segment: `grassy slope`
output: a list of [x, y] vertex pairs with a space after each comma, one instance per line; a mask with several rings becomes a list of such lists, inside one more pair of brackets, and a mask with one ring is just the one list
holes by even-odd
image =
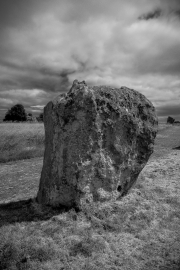
[[44, 151], [44, 127], [43, 123], [1, 123], [0, 126], [0, 162], [6, 162], [16, 160], [26, 159], [36, 157], [42, 156]]
[[[76, 214], [73, 210], [66, 212], [56, 209], [42, 208], [33, 201], [29, 201], [0, 205], [1, 228], [0, 233], [0, 269], [79, 269], [99, 269], [124, 270], [128, 269], [141, 270], [153, 270], [157, 269], [166, 270], [180, 270], [180, 186], [179, 169], [180, 151], [171, 149], [180, 145], [179, 135], [180, 127], [162, 127], [159, 132], [156, 142], [155, 151], [148, 163], [140, 175], [136, 185], [127, 196], [120, 201], [92, 207], [86, 206], [83, 212]], [[37, 158], [30, 160], [20, 161], [0, 165], [1, 180], [0, 187], [5, 191], [2, 200], [8, 200], [14, 195], [14, 199], [23, 199], [35, 196], [38, 186], [38, 177], [42, 164], [42, 159]]]

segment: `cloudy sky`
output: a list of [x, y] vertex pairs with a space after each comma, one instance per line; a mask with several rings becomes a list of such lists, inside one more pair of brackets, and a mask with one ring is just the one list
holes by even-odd
[[75, 0], [0, 0], [0, 117], [3, 117], [7, 109], [18, 103], [23, 104], [28, 112], [32, 112], [37, 115], [46, 103], [60, 93], [67, 91], [74, 79], [84, 80], [90, 85], [98, 85], [125, 86], [138, 90], [152, 101], [157, 110], [158, 116], [165, 116], [170, 115], [180, 119], [180, 0]]

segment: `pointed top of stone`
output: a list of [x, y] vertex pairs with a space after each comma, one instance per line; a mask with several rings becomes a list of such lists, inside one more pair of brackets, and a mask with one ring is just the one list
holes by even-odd
[[76, 78], [73, 82], [72, 86], [69, 91], [69, 93], [74, 93], [76, 89], [77, 89], [81, 88], [82, 89], [81, 87], [87, 86], [87, 85], [85, 81], [79, 82]]

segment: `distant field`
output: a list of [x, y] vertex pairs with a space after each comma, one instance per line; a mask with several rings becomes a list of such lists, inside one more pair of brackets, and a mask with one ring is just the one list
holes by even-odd
[[44, 124], [42, 123], [1, 123], [0, 126], [0, 162], [6, 162], [16, 160], [26, 159], [43, 156], [44, 150]]

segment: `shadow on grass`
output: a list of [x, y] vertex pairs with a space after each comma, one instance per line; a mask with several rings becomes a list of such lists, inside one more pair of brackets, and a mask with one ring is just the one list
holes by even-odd
[[180, 270], [180, 259], [179, 257], [178, 261], [170, 261], [165, 265], [159, 268], [161, 270]]
[[177, 147], [171, 149], [175, 150], [180, 150], [180, 146]]
[[3, 204], [0, 204], [0, 227], [5, 225], [12, 224], [16, 222], [20, 223], [23, 222], [40, 221], [47, 220], [54, 216], [70, 210], [71, 209], [63, 206], [55, 208], [53, 208], [49, 206], [43, 206], [37, 203], [35, 199], [29, 199], [27, 200], [22, 200], [15, 202], [11, 202]]

